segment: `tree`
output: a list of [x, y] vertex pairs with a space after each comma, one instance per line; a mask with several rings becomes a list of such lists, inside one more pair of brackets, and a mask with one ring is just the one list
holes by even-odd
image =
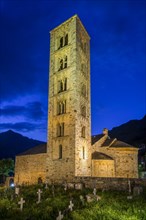
[[4, 159], [0, 160], [0, 173], [1, 179], [4, 184], [6, 177], [10, 176], [11, 173], [14, 174], [14, 160], [10, 159]]

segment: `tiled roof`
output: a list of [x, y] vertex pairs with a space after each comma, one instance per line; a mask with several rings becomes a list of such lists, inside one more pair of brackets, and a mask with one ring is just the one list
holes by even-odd
[[121, 141], [117, 140], [114, 142], [113, 143], [110, 147], [119, 148], [123, 147], [128, 148], [133, 148], [133, 146]]
[[111, 145], [113, 143], [111, 142], [115, 142], [113, 141], [117, 139], [113, 138], [107, 138], [103, 144], [102, 143], [102, 147], [106, 147]]
[[92, 145], [96, 142], [100, 140], [103, 136], [106, 136], [104, 134], [100, 134], [98, 135], [94, 135], [91, 137], [91, 141]]
[[47, 143], [43, 144], [42, 144], [29, 149], [24, 152], [21, 153], [16, 156], [26, 155], [30, 155], [37, 154], [46, 153], [47, 151]]
[[95, 160], [113, 160], [113, 158], [103, 153], [99, 152], [96, 152], [92, 153], [92, 159]]

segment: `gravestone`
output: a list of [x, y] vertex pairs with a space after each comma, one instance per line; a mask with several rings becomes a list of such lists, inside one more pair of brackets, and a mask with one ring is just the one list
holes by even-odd
[[64, 216], [63, 217], [63, 213], [62, 215], [60, 210], [59, 213], [59, 214], [57, 218], [55, 219], [58, 220], [62, 220]]
[[129, 179], [128, 181], [128, 191], [130, 195], [132, 191], [131, 187], [131, 183]]
[[74, 205], [70, 199], [70, 205], [68, 207], [70, 211], [73, 211], [73, 207]]
[[45, 185], [45, 189], [48, 189], [48, 181], [46, 181]]
[[83, 206], [85, 204], [85, 200], [83, 196], [81, 194], [80, 196], [80, 200]]
[[25, 203], [25, 199], [24, 201], [22, 197], [21, 197], [20, 201], [17, 203], [20, 204], [20, 209], [22, 212], [23, 208], [23, 204]]
[[41, 201], [41, 194], [42, 192], [39, 188], [37, 193], [38, 195], [38, 199], [37, 203], [39, 204]]
[[143, 188], [140, 186], [135, 186], [133, 189], [133, 194], [134, 196], [138, 196], [143, 192]]
[[93, 195], [96, 196], [96, 193], [97, 191], [95, 187], [93, 190]]
[[75, 185], [75, 189], [80, 190], [84, 189], [83, 188], [83, 184], [81, 183], [76, 183]]
[[17, 195], [18, 196], [20, 192], [20, 189], [17, 185], [15, 188], [15, 195]]
[[64, 183], [64, 190], [66, 193], [67, 189], [67, 183]]
[[74, 187], [74, 183], [68, 183], [67, 185], [68, 189], [74, 189], [75, 185]]

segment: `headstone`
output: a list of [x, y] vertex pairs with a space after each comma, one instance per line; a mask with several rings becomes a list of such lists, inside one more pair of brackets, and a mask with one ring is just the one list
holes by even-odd
[[129, 200], [133, 199], [133, 197], [134, 196], [130, 195], [128, 196], [127, 197], [128, 201]]
[[17, 203], [20, 204], [20, 209], [22, 212], [23, 208], [23, 204], [25, 203], [25, 199], [24, 201], [22, 197], [21, 197], [20, 201]]
[[83, 184], [81, 183], [76, 183], [75, 185], [75, 189], [80, 190], [84, 189], [83, 188]]
[[93, 190], [93, 195], [96, 196], [96, 193], [97, 191], [95, 187]]
[[68, 183], [67, 185], [68, 189], [74, 189], [75, 185], [74, 187], [74, 183]]
[[64, 216], [63, 217], [63, 213], [62, 215], [60, 210], [59, 213], [59, 214], [57, 218], [55, 219], [58, 220], [62, 220]]
[[45, 189], [48, 189], [48, 182], [46, 181], [45, 185]]
[[73, 206], [75, 205], [71, 202], [73, 201], [70, 201], [70, 205], [68, 207], [70, 211], [73, 211]]
[[140, 195], [143, 191], [143, 188], [140, 186], [135, 186], [133, 189], [133, 195], [136, 196]]
[[37, 203], [40, 203], [41, 201], [41, 194], [42, 192], [39, 188], [37, 193], [38, 195], [38, 199]]
[[87, 201], [89, 203], [94, 201], [98, 201], [102, 198], [100, 196], [91, 194], [87, 194], [89, 195], [86, 195]]
[[80, 200], [83, 206], [85, 204], [85, 200], [83, 196], [81, 194], [80, 196]]
[[17, 185], [15, 188], [15, 195], [17, 195], [18, 197], [20, 190], [20, 189]]

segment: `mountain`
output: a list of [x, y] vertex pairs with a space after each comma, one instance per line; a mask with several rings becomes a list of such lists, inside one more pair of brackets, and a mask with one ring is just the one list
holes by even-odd
[[8, 130], [8, 131], [0, 133], [0, 159], [5, 158], [15, 158], [15, 154], [16, 155], [24, 151], [25, 151], [30, 148], [38, 145], [41, 144], [46, 143], [44, 142], [32, 139], [29, 138], [22, 135], [11, 130]]
[[138, 120], [132, 120], [117, 127], [115, 127], [111, 130], [109, 132], [109, 136], [112, 138], [116, 138], [120, 140], [125, 142], [134, 146], [138, 146], [139, 147], [143, 145], [146, 145], [146, 114], [142, 119]]

